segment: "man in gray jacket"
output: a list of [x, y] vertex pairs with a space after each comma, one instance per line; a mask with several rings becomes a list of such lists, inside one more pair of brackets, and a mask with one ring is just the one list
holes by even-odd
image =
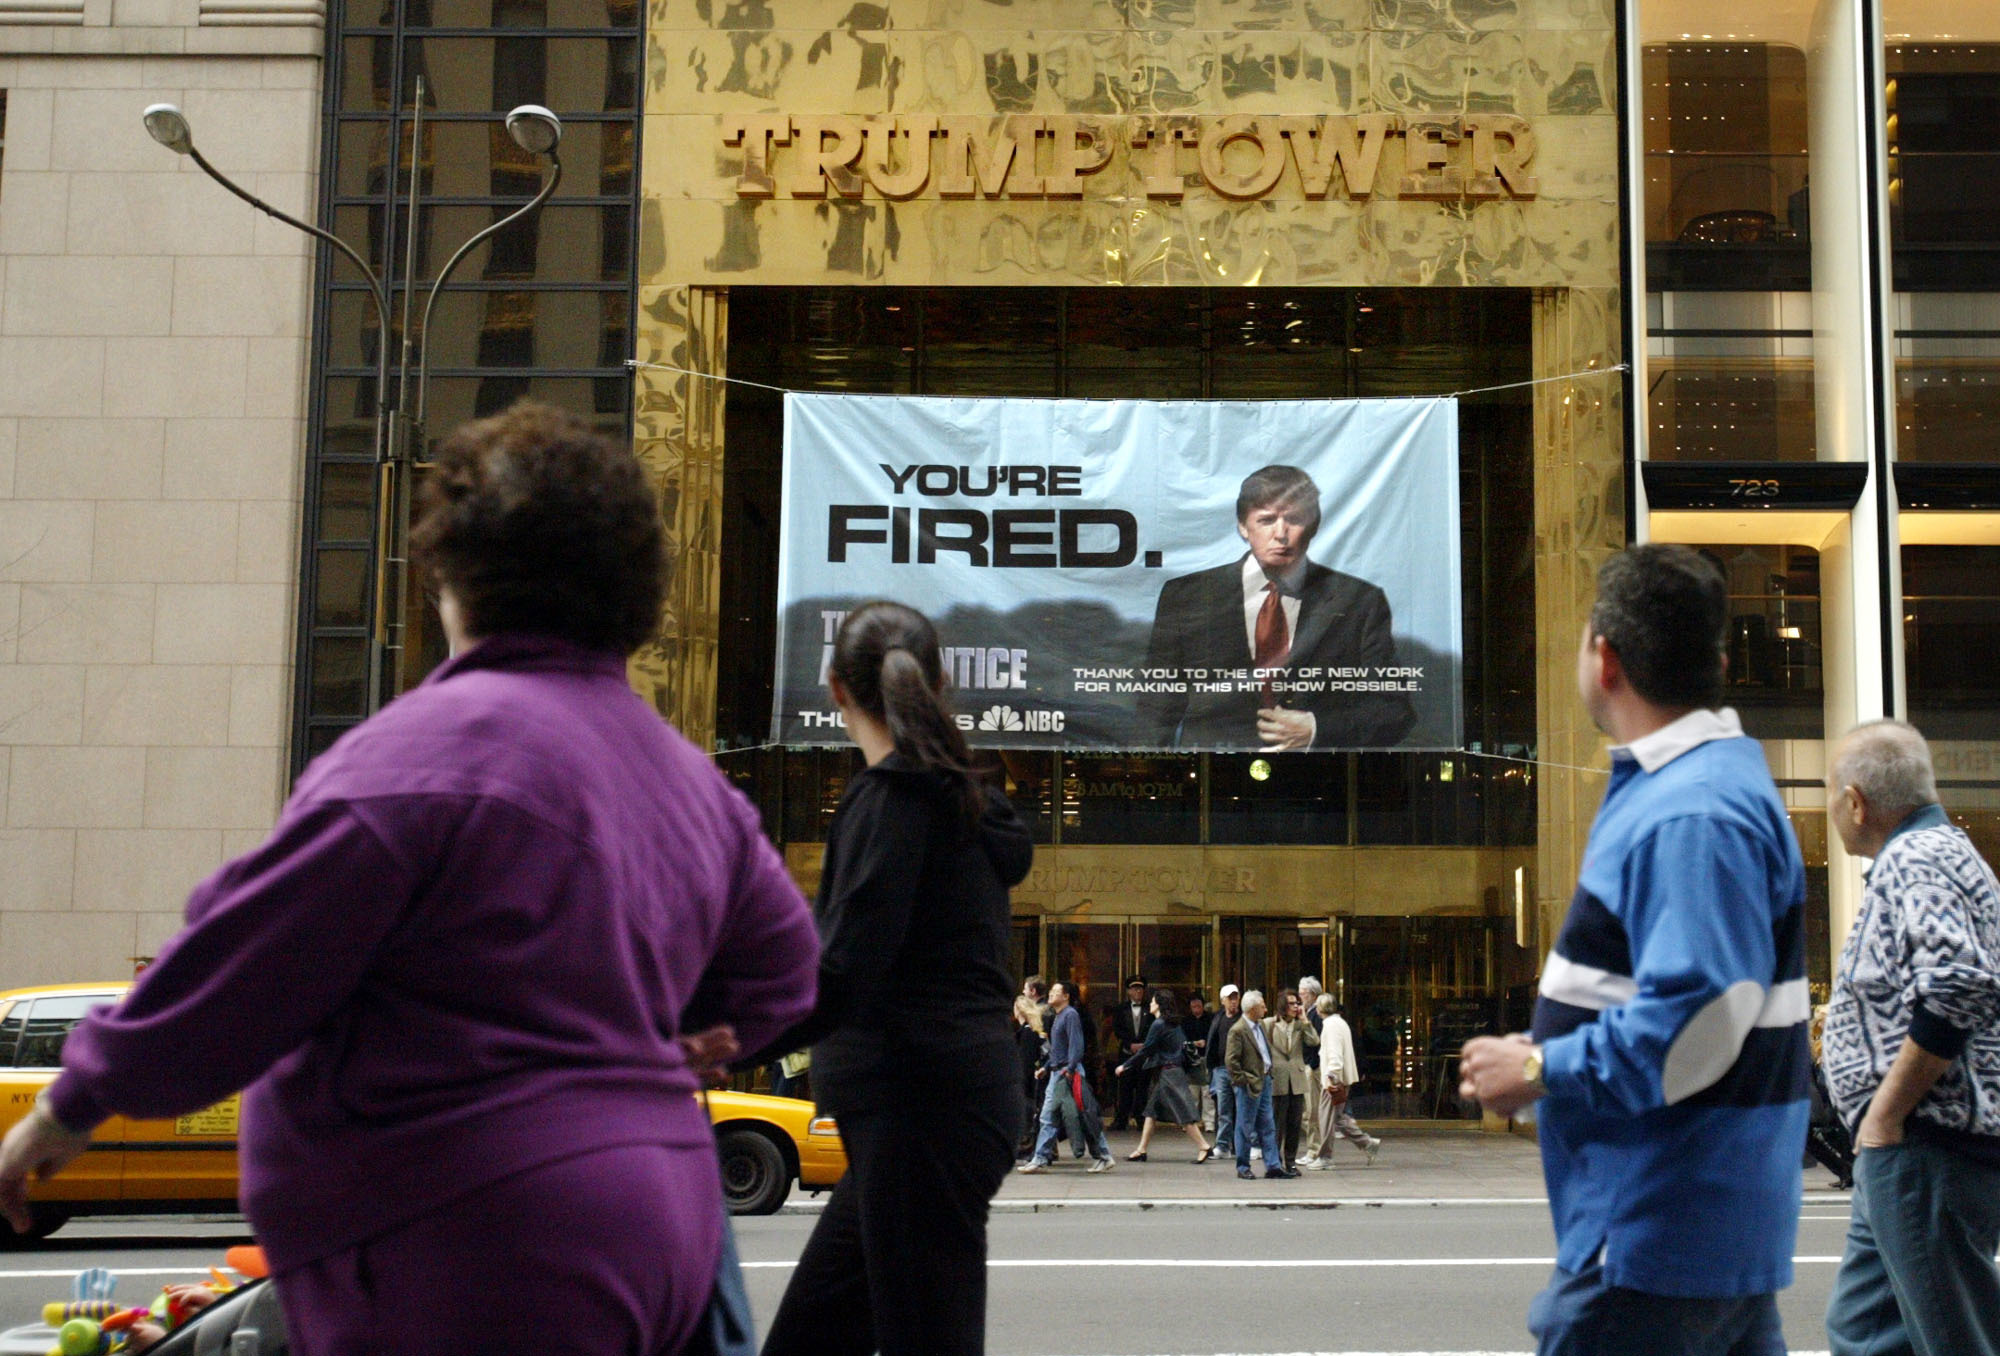
[[1268, 1178], [1295, 1178], [1301, 1175], [1297, 1169], [1285, 1167], [1276, 1133], [1273, 1105], [1273, 1053], [1265, 1020], [1267, 1010], [1263, 994], [1254, 988], [1243, 995], [1242, 1019], [1229, 1030], [1225, 1064], [1235, 1099], [1236, 1151], [1237, 1173], [1240, 1178], [1251, 1179], [1250, 1152], [1253, 1145], [1261, 1146]]
[[1849, 1237], [1829, 1308], [1828, 1327], [1833, 1356], [2000, 1356], [2000, 1119], [2000, 884], [1973, 846], [1938, 806], [1930, 755], [1920, 733], [1899, 721], [1859, 725], [1835, 746], [1828, 774], [1828, 819], [1851, 854], [1873, 858], [1861, 907], [1842, 954], [1824, 1035], [1824, 1065], [1836, 1109], [1854, 1131], [1858, 1153]]

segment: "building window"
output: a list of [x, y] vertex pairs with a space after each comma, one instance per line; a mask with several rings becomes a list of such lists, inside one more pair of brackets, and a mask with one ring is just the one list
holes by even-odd
[[1652, 43], [1643, 48], [1645, 207], [1648, 285], [1656, 289], [1753, 288], [1761, 291], [1810, 289], [1810, 193], [1807, 176], [1807, 61], [1796, 46], [1757, 42]]
[[[381, 0], [337, 6], [328, 62], [328, 118], [321, 220], [380, 267], [390, 281], [392, 309], [400, 318], [408, 239], [405, 197], [413, 180], [425, 196], [414, 231], [419, 299], [458, 244], [515, 209], [542, 186], [543, 162], [516, 147], [502, 126], [504, 112], [523, 102], [545, 104], [564, 120], [562, 187], [543, 211], [474, 251], [441, 294], [429, 335], [429, 444], [468, 418], [492, 414], [527, 396], [582, 413], [615, 440], [630, 438], [628, 355], [634, 294], [635, 178], [641, 38], [635, 0]], [[401, 346], [400, 332], [383, 336], [363, 279], [344, 259], [335, 259], [320, 279], [306, 548], [294, 762], [298, 767], [365, 715], [367, 646], [374, 606], [373, 524], [376, 354], [384, 341]], [[417, 608], [409, 643], [421, 654], [420, 670], [443, 657], [434, 610]], [[426, 85], [422, 145], [413, 147], [411, 111], [419, 75]]]
[[1905, 660], [1910, 720], [1934, 740], [1990, 740], [2000, 725], [2000, 670], [1993, 658], [2000, 650], [2000, 546], [1907, 546], [1902, 549]]
[[[2000, 289], [2000, 147], [1979, 131], [2000, 122], [2000, 44], [1916, 40], [1892, 43], [1887, 52], [1885, 101], [1892, 248], [1897, 290], [1959, 291]], [[1918, 6], [1884, 0], [1884, 24], [1892, 29]]]
[[1888, 40], [1884, 105], [1893, 272], [1896, 290], [1895, 345], [1898, 460], [1909, 462], [2000, 463], [2000, 148], [1980, 132], [2000, 119], [2000, 43], [1967, 43], [1959, 16], [1905, 0], [1883, 0], [1883, 21]]
[[1942, 804], [1989, 861], [2000, 861], [2000, 756], [1992, 737], [2000, 725], [2000, 671], [1991, 658], [2000, 650], [2000, 546], [1905, 546], [1902, 550], [1905, 651], [1909, 718], [1930, 741]]
[[1738, 709], [1747, 733], [1764, 740], [1816, 740], [1822, 738], [1824, 719], [1819, 555], [1814, 550], [1796, 546], [1749, 545], [1705, 547], [1722, 565], [1728, 579], [1729, 609], [1725, 703]]

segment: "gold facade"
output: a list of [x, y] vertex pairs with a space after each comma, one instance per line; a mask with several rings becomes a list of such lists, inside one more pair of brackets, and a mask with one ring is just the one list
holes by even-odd
[[[1618, 136], [1614, 12], [1610, 0], [952, 0], [804, 0], [778, 8], [747, 0], [654, 0], [649, 16], [642, 163], [639, 358], [711, 376], [725, 375], [728, 285], [1525, 287], [1536, 289], [1532, 349], [1536, 377], [1610, 369], [1619, 363]], [[1221, 193], [1185, 148], [1178, 197], [1152, 193], [1144, 171], [1082, 176], [1074, 199], [902, 192], [889, 170], [825, 197], [738, 191], [746, 169], [742, 130], [751, 119], [935, 120], [1098, 120], [1109, 127], [1247, 116], [1272, 120], [1372, 116], [1424, 123], [1509, 115], [1533, 123], [1533, 193], [1483, 197], [1313, 196], [1290, 156], [1251, 200]], [[1540, 776], [1539, 849], [1043, 848], [1038, 878], [1017, 894], [1025, 912], [1066, 913], [1453, 911], [1512, 910], [1517, 867], [1528, 867], [1548, 942], [1602, 778], [1551, 767]], [[1598, 740], [1574, 702], [1571, 661], [1598, 560], [1624, 542], [1620, 389], [1609, 371], [1535, 388], [1538, 727], [1543, 758], [1560, 765], [1592, 762]], [[637, 449], [659, 480], [679, 557], [662, 641], [633, 661], [634, 682], [698, 742], [713, 736], [724, 386], [703, 376], [643, 370], [636, 376]], [[1079, 892], [1102, 872], [1143, 882], [1147, 864], [1176, 871], [1171, 889]], [[1377, 183], [1396, 186], [1406, 177], [1407, 136], [1384, 144]], [[817, 874], [818, 847], [799, 843], [788, 854], [803, 882]], [[1253, 866], [1257, 889], [1215, 891]]]
[[[1184, 0], [1180, 3], [1043, 0], [1008, 8], [972, 0], [896, 0], [859, 10], [844, 3], [802, 3], [774, 11], [728, 0], [656, 0], [651, 9], [643, 154], [642, 284], [1172, 285], [1616, 287], [1618, 191], [1613, 9], [1607, 0]], [[871, 185], [860, 199], [740, 198], [744, 151], [724, 143], [749, 117], [785, 117], [1183, 118], [1384, 115], [1415, 123], [1504, 114], [1533, 121], [1537, 196], [1518, 200], [1308, 200], [1293, 163], [1258, 201], [1235, 201], [1210, 187], [1185, 153], [1186, 190], [1176, 201], [1150, 197], [1140, 175], [1088, 175], [1077, 201], [889, 199]], [[1383, 154], [1382, 181], [1398, 183], [1406, 171], [1406, 138], [1394, 137]]]

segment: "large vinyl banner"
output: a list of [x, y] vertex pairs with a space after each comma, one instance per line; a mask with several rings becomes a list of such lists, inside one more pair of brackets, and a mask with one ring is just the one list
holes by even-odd
[[787, 394], [774, 741], [790, 744], [836, 743], [845, 738], [824, 683], [833, 637], [846, 612], [866, 599], [896, 599], [937, 622], [959, 718], [977, 746], [1131, 750], [1448, 749], [1461, 746], [1461, 632], [1456, 403], [1449, 399], [1240, 402], [1124, 402]]

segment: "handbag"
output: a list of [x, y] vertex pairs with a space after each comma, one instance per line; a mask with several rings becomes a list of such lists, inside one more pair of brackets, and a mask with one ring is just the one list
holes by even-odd
[[1328, 1105], [1336, 1108], [1344, 1106], [1349, 1099], [1351, 1085], [1344, 1082], [1336, 1086], [1324, 1088], [1325, 1097]]

